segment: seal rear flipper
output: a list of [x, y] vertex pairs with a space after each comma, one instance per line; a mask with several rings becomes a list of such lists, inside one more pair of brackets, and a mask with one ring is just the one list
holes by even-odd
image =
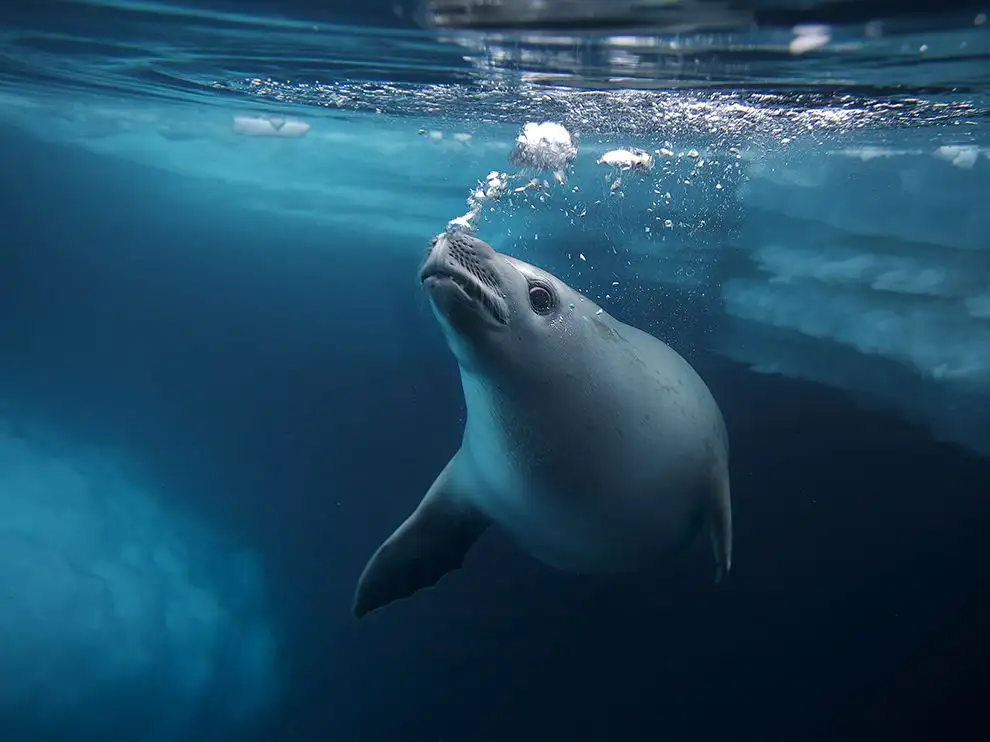
[[711, 542], [716, 564], [715, 577], [715, 582], [719, 583], [730, 570], [733, 544], [732, 521], [729, 475], [727, 467], [719, 466], [713, 472], [713, 479], [707, 517]]
[[354, 598], [353, 613], [359, 618], [394, 601], [409, 597], [420, 590], [436, 585], [444, 575], [461, 567], [468, 551], [490, 524], [489, 519], [457, 492], [451, 476], [452, 460], [439, 475], [418, 507], [378, 549], [369, 561], [359, 580]]

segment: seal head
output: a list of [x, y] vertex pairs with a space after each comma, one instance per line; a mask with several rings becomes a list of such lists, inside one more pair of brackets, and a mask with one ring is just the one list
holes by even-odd
[[556, 313], [562, 300], [570, 298], [571, 290], [553, 276], [528, 264], [496, 252], [486, 243], [463, 232], [457, 231], [435, 238], [431, 251], [420, 271], [420, 277], [448, 343], [463, 371], [498, 375], [519, 360], [520, 349], [525, 348], [527, 354], [537, 354], [554, 336]]

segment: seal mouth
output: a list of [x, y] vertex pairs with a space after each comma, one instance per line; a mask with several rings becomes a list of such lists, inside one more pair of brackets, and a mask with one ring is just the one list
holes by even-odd
[[472, 276], [449, 270], [439, 265], [426, 265], [421, 274], [421, 283], [431, 292], [435, 287], [444, 285], [451, 286], [457, 293], [462, 303], [471, 306], [491, 320], [501, 325], [506, 325], [508, 321], [500, 302], [488, 288], [484, 286]]

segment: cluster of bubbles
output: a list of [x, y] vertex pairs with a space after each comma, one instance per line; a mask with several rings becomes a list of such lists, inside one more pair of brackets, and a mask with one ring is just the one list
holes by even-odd
[[[741, 176], [743, 155], [739, 147], [719, 142], [697, 142], [695, 147], [680, 147], [665, 139], [656, 150], [627, 145], [578, 159], [578, 137], [558, 122], [528, 122], [520, 129], [508, 157], [509, 171], [492, 170], [471, 189], [467, 198], [467, 212], [448, 221], [446, 230], [475, 232], [485, 225], [487, 239], [494, 240], [497, 248], [565, 273], [582, 290], [600, 302], [622, 301], [635, 303], [642, 296], [656, 296], [656, 290], [706, 303], [714, 297], [712, 270], [719, 258], [710, 234], [722, 232], [735, 204], [734, 190]], [[677, 307], [689, 306], [678, 299]], [[647, 283], [652, 290], [640, 291]]]
[[[531, 123], [524, 125], [509, 156], [509, 162], [514, 165], [539, 171], [551, 171], [555, 180], [562, 185], [566, 183], [566, 172], [577, 155], [577, 148], [569, 132], [560, 124], [552, 122]], [[486, 205], [499, 200], [508, 189], [510, 178], [507, 173], [492, 170], [483, 181], [479, 181], [467, 198], [468, 213], [448, 221], [447, 228], [473, 231]], [[533, 177], [524, 185], [513, 189], [514, 193], [537, 191], [549, 187], [549, 183]]]
[[[507, 194], [528, 194], [536, 198], [526, 199], [530, 209], [536, 209], [536, 202], [546, 204], [553, 194], [551, 180], [567, 195], [578, 194], [581, 189], [577, 184], [567, 189], [568, 174], [577, 157], [578, 147], [576, 139], [566, 127], [557, 122], [529, 122], [523, 126], [508, 157], [508, 163], [520, 169], [512, 174], [498, 170], [490, 171], [486, 177], [478, 180], [467, 197], [468, 212], [450, 220], [446, 228], [474, 231], [487, 207], [493, 206]], [[607, 168], [605, 181], [607, 186], [601, 198], [595, 200], [558, 198], [562, 211], [572, 225], [587, 214], [589, 207], [600, 206], [604, 198], [621, 199], [625, 197], [624, 186], [629, 178], [636, 178], [644, 194], [658, 160], [663, 162], [661, 176], [653, 185], [653, 203], [640, 209], [639, 222], [644, 218], [661, 221], [665, 227], [672, 228], [675, 224], [671, 218], [662, 219], [653, 213], [670, 206], [672, 197], [669, 189], [664, 188], [664, 182], [689, 187], [709, 162], [696, 147], [676, 153], [669, 141], [652, 153], [642, 148], [631, 146], [607, 150], [595, 160], [595, 165]], [[732, 176], [738, 172], [741, 155], [739, 147], [729, 147], [727, 151], [730, 158], [726, 173]], [[508, 214], [518, 210], [518, 204], [509, 205], [503, 210]], [[680, 167], [684, 160], [691, 164], [687, 172]], [[722, 182], [714, 182], [714, 191], [722, 190]], [[642, 231], [649, 234], [652, 228], [648, 224]], [[524, 181], [522, 185], [511, 187], [516, 181]]]
[[866, 127], [883, 129], [974, 122], [982, 116], [982, 110], [972, 100], [943, 98], [928, 100], [909, 95], [895, 97], [809, 91], [683, 90], [587, 90], [491, 80], [474, 85], [440, 84], [429, 85], [368, 82], [295, 83], [271, 79], [253, 78], [215, 82], [215, 87], [282, 105], [303, 105], [352, 112], [368, 112], [401, 117], [421, 117], [441, 122], [469, 122], [473, 125], [502, 124], [517, 126], [519, 121], [554, 121], [571, 130], [579, 130], [592, 122], [601, 135], [653, 136], [673, 132], [685, 135], [793, 136], [806, 131], [848, 131]]

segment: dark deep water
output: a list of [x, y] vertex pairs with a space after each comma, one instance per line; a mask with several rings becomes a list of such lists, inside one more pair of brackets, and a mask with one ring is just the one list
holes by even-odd
[[[725, 414], [732, 443], [736, 554], [731, 580], [712, 590], [701, 545], [657, 576], [606, 581], [552, 573], [490, 533], [462, 571], [429, 592], [356, 623], [349, 614], [353, 583], [371, 552], [417, 502], [459, 442], [463, 410], [455, 366], [414, 280], [421, 252], [365, 234], [285, 222], [220, 199], [190, 198], [142, 168], [60, 146], [41, 146], [8, 129], [0, 134], [4, 165], [0, 185], [0, 379], [8, 412], [29, 415], [81, 439], [131, 449], [177, 501], [257, 549], [264, 561], [284, 643], [279, 659], [288, 677], [281, 702], [254, 735], [264, 740], [593, 740], [650, 737], [666, 739], [877, 740], [986, 739], [985, 689], [990, 686], [990, 588], [986, 567], [990, 463], [890, 414], [865, 409], [837, 391], [783, 377], [758, 375], [695, 347], [684, 351], [710, 384]], [[664, 318], [627, 315], [620, 304], [612, 313], [636, 325]]]

